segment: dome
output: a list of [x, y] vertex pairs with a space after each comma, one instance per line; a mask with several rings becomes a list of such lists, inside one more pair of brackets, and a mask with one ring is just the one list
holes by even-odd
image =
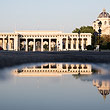
[[103, 97], [105, 101], [107, 95], [109, 95], [110, 91], [108, 90], [99, 90], [100, 93]]
[[103, 9], [103, 12], [100, 13], [98, 17], [99, 18], [110, 18], [110, 14], [105, 11], [107, 10]]
[[99, 90], [99, 91], [101, 95], [106, 95], [104, 96], [109, 95], [109, 90]]

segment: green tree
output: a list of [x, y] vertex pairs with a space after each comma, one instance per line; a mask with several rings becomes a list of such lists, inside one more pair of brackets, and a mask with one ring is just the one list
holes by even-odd
[[77, 28], [71, 32], [74, 33], [78, 33], [79, 29], [81, 33], [89, 33], [93, 34], [95, 31], [92, 26], [83, 26], [79, 28]]
[[102, 35], [101, 40], [101, 49], [110, 49], [110, 35]]
[[98, 35], [96, 31], [94, 30], [92, 26], [83, 26], [79, 28], [77, 28], [71, 32], [74, 33], [78, 33], [80, 29], [81, 34], [82, 33], [91, 33], [92, 35], [92, 45], [94, 48], [97, 43], [98, 45]]

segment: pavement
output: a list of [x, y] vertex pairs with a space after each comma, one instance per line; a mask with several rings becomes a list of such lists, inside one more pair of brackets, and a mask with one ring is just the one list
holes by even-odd
[[19, 52], [13, 51], [0, 51], [0, 68], [10, 67], [23, 64], [32, 63], [50, 62], [73, 62], [71, 63], [75, 62], [88, 63], [110, 63], [110, 51], [104, 51], [100, 52], [92, 51], [68, 51], [52, 52], [37, 52], [39, 51], [33, 52], [29, 52], [17, 51]]

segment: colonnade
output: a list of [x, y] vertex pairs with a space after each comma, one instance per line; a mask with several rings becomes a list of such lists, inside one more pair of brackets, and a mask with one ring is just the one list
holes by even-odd
[[56, 75], [63, 74], [61, 75], [66, 74], [71, 74], [78, 75], [79, 73], [85, 75], [91, 75], [92, 73], [92, 66], [88, 64], [61, 64], [49, 63], [47, 64], [43, 64], [38, 66], [26, 67], [22, 69], [18, 69], [13, 71], [13, 73], [17, 75], [22, 75], [20, 76], [25, 75], [26, 77], [26, 75], [28, 76], [35, 75], [35, 76], [40, 74], [41, 76], [45, 75], [44, 76], [47, 74], [50, 75], [48, 74], [53, 75], [51, 74]]
[[87, 45], [91, 45], [91, 34], [89, 33], [82, 33], [80, 37], [80, 39], [77, 33], [67, 33], [51, 32], [24, 32], [26, 33], [20, 32], [22, 33], [18, 32], [20, 33], [10, 34], [2, 34], [1, 32], [0, 37], [0, 45], [4, 50], [8, 50], [21, 51], [21, 50], [28, 51], [64, 51], [73, 50], [77, 50], [82, 49], [80, 50], [85, 50]]
[[0, 38], [0, 46], [5, 50], [13, 50], [17, 51], [17, 47], [16, 43], [17, 39], [13, 38], [7, 38], [9, 39], [5, 38]]
[[[85, 51], [87, 44], [88, 46], [87, 39], [88, 38], [83, 39], [79, 39], [81, 40], [74, 38], [76, 39], [71, 38], [73, 39], [64, 39], [66, 38], [62, 39], [58, 40], [60, 39], [45, 39], [41, 38], [41, 39], [37, 39], [33, 38], [35, 39], [21, 39], [20, 38], [19, 45], [23, 44], [25, 48], [24, 50], [27, 51], [29, 51], [29, 46], [31, 45], [32, 46], [32, 50], [30, 51], [37, 51], [36, 47], [39, 46], [35, 43], [37, 43], [37, 40], [39, 40], [40, 44], [40, 51], [44, 51], [47, 49], [44, 49], [45, 42], [47, 46], [48, 46], [47, 51], [56, 51], [54, 50], [58, 51], [62, 51], [65, 50], [63, 51], [68, 50], [79, 50], [79, 45], [83, 51], [84, 49]], [[52, 49], [53, 46], [54, 49]], [[21, 47], [20, 50], [22, 50]]]

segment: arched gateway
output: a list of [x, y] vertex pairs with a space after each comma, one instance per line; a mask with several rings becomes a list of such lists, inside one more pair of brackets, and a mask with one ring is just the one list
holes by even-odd
[[0, 46], [3, 47], [4, 50], [8, 50], [21, 51], [62, 51], [75, 50], [79, 50], [79, 43], [82, 50], [86, 50], [86, 46], [89, 45], [91, 45], [91, 34], [89, 33], [81, 33], [80, 36], [80, 40], [78, 34], [79, 33], [63, 33], [60, 31], [16, 31], [13, 33], [0, 33]]

